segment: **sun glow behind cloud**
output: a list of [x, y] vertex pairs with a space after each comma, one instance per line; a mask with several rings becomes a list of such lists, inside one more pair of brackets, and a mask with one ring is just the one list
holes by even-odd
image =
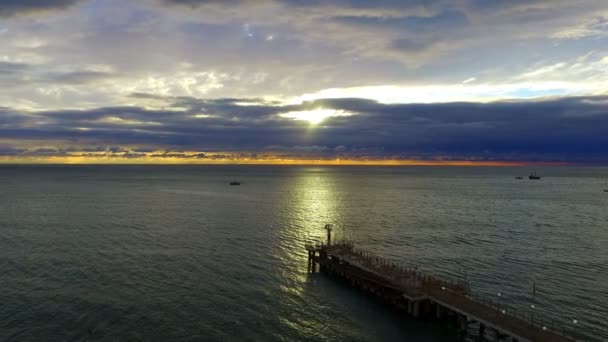
[[323, 122], [327, 119], [333, 117], [346, 117], [354, 115], [354, 113], [343, 110], [325, 109], [313, 109], [315, 110], [297, 111], [293, 111], [279, 114], [280, 117], [287, 118], [300, 121], [306, 121], [313, 125], [317, 125]]

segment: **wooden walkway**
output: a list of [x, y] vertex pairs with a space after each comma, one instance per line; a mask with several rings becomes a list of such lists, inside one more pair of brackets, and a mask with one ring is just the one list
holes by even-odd
[[473, 322], [479, 322], [481, 336], [485, 329], [493, 330], [497, 340], [503, 337], [509, 337], [514, 341], [531, 341], [550, 342], [575, 341], [558, 328], [539, 320], [533, 321], [529, 314], [472, 294], [467, 281], [447, 281], [421, 273], [416, 269], [379, 257], [367, 251], [356, 248], [352, 243], [339, 243], [333, 245], [319, 244], [305, 246], [309, 253], [309, 266], [314, 273], [317, 263], [322, 270], [347, 279], [365, 289], [388, 296], [390, 292], [392, 303], [398, 303], [394, 300], [396, 292], [402, 301], [399, 305], [409, 308], [407, 312], [417, 317], [424, 306], [428, 312], [431, 306], [437, 317], [444, 315], [457, 318], [462, 330], [466, 330], [467, 324]]

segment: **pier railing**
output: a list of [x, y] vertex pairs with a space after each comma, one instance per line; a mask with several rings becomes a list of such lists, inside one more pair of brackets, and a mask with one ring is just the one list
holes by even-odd
[[307, 244], [306, 249], [324, 249], [329, 252], [346, 256], [355, 261], [360, 265], [372, 269], [394, 284], [405, 288], [410, 291], [430, 292], [439, 290], [452, 292], [464, 296], [469, 300], [488, 307], [495, 309], [497, 315], [519, 319], [527, 324], [531, 328], [543, 331], [548, 330], [554, 333], [573, 339], [577, 339], [574, 329], [568, 329], [563, 325], [552, 319], [548, 319], [538, 312], [528, 309], [524, 309], [510, 305], [472, 291], [470, 282], [467, 278], [455, 280], [437, 276], [424, 272], [419, 271], [417, 267], [379, 256], [364, 249], [356, 247], [354, 242], [349, 240], [340, 240], [330, 246], [322, 243]]
[[407, 279], [415, 280], [418, 288], [422, 289], [432, 287], [438, 288], [442, 287], [451, 291], [465, 295], [470, 293], [470, 284], [468, 279], [449, 279], [437, 277], [426, 272], [420, 272], [416, 266], [407, 265], [401, 262], [385, 258], [361, 248], [356, 247], [353, 241], [339, 241], [329, 247], [323, 244], [316, 244], [317, 248], [326, 248], [331, 251], [356, 257], [359, 262], [363, 262], [367, 265], [374, 267], [377, 271], [381, 271], [384, 276], [391, 280], [395, 280], [398, 285], [400, 280]]
[[[544, 331], [548, 330], [556, 334], [564, 336], [575, 340], [579, 338], [575, 332], [574, 328], [566, 328], [566, 325], [554, 319], [549, 319], [542, 314], [529, 309], [525, 309], [500, 302], [490, 297], [481, 295], [477, 293], [472, 293], [467, 297], [472, 301], [494, 308], [500, 316], [508, 316], [519, 319], [526, 322], [531, 328], [536, 329], [540, 331]], [[572, 324], [578, 324], [573, 322]]]

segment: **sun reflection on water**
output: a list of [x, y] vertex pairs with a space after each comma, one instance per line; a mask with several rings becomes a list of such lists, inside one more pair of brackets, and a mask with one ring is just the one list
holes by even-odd
[[[288, 216], [289, 226], [280, 228], [278, 247], [275, 252], [275, 256], [283, 265], [280, 269], [281, 284], [279, 288], [283, 297], [288, 299], [289, 305], [296, 312], [310, 304], [310, 298], [315, 298], [316, 294], [309, 291], [317, 291], [314, 277], [307, 272], [307, 255], [303, 245], [310, 242], [323, 241], [325, 237], [324, 224], [338, 221], [340, 198], [335, 176], [331, 170], [322, 168], [304, 168], [295, 170], [293, 177], [286, 186], [284, 197], [280, 211]], [[297, 317], [290, 313], [280, 321], [287, 330], [318, 332], [326, 328], [323, 322], [318, 320], [316, 316], [302, 311]]]
[[316, 168], [311, 170], [307, 169], [303, 170], [294, 181], [293, 189], [290, 193], [290, 203], [293, 216], [292, 219], [297, 228], [291, 232], [294, 239], [303, 242], [323, 241], [325, 237], [323, 228], [326, 223], [330, 223], [337, 222], [339, 218], [339, 203], [340, 201], [338, 189], [336, 184], [337, 180], [331, 170], [320, 170]]

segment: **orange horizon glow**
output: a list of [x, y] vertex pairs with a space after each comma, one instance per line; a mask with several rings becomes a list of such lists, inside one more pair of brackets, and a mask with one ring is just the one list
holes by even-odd
[[196, 158], [154, 157], [128, 158], [117, 156], [59, 156], [39, 157], [25, 156], [27, 157], [5, 156], [0, 158], [0, 164], [63, 164], [84, 165], [88, 164], [129, 165], [248, 165], [285, 165], [338, 166], [491, 166], [496, 167], [535, 166], [561, 166], [572, 165], [571, 163], [559, 162], [504, 161], [458, 160], [443, 160], [405, 159], [337, 158], [331, 159], [283, 158], [279, 157], [271, 158], [206, 158], [202, 159]]

